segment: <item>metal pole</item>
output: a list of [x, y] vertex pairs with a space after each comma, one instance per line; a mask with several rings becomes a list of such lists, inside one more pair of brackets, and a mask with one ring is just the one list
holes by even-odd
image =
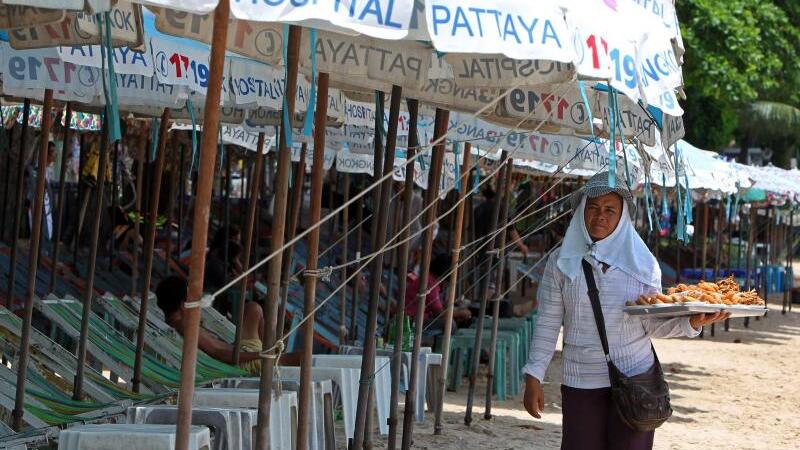
[[[286, 214], [288, 195], [288, 181], [291, 151], [286, 140], [287, 133], [291, 133], [291, 124], [282, 120], [278, 148], [278, 164], [275, 182], [273, 189], [275, 199], [272, 226], [271, 253], [275, 252], [283, 247], [286, 222]], [[268, 351], [276, 342], [276, 338], [281, 331], [276, 328], [278, 303], [280, 292], [280, 281], [283, 255], [279, 253], [269, 261], [267, 285], [267, 304], [263, 334], [264, 338], [263, 349]], [[258, 416], [256, 432], [256, 449], [266, 449], [269, 445], [269, 422], [273, 380], [273, 370], [278, 361], [274, 358], [263, 358], [261, 371]], [[299, 47], [302, 35], [302, 27], [291, 25], [287, 44], [287, 52], [285, 90], [285, 106], [287, 110], [283, 117], [294, 118], [295, 98], [297, 83]]]
[[[293, 185], [290, 190], [289, 197], [291, 201], [289, 211], [288, 226], [286, 230], [286, 241], [291, 241], [295, 236], [302, 207], [303, 189], [303, 183], [305, 171], [305, 160], [307, 152], [307, 144], [302, 142], [300, 156], [300, 160], [295, 166]], [[284, 327], [288, 305], [288, 290], [289, 278], [293, 271], [293, 250], [294, 244], [288, 246], [283, 255], [281, 274], [281, 300], [277, 322], [277, 330], [282, 333]]]
[[[312, 357], [314, 334], [314, 312], [317, 280], [311, 274], [304, 282], [304, 292], [303, 355], [300, 372], [300, 386], [298, 411], [297, 445], [295, 450], [306, 450], [308, 446], [308, 438], [310, 433], [309, 422], [311, 404], [312, 382]], [[328, 102], [323, 100], [328, 98], [329, 75], [325, 73], [319, 73], [317, 85], [317, 94], [322, 101], [316, 102], [316, 110], [314, 118], [314, 138], [311, 191], [310, 220], [311, 225], [318, 224], [321, 218], [322, 192], [324, 180], [324, 163], [325, 129], [327, 117], [327, 108]], [[307, 271], [315, 271], [318, 266], [318, 261], [320, 234], [320, 227], [315, 227], [310, 231], [307, 267]]]
[[30, 339], [38, 262], [37, 257], [41, 239], [42, 221], [44, 202], [46, 171], [48, 160], [48, 143], [47, 134], [52, 128], [52, 120], [51, 113], [53, 97], [53, 91], [46, 88], [44, 96], [38, 165], [35, 199], [34, 198], [32, 233], [30, 245], [30, 253], [28, 261], [28, 274], [22, 330], [22, 334], [20, 342], [20, 354], [17, 366], [17, 376], [14, 408], [12, 412], [12, 428], [17, 431], [22, 431], [23, 425], [26, 377], [30, 351]]
[[23, 119], [17, 157], [16, 190], [16, 197], [15, 208], [13, 213], [12, 238], [11, 244], [10, 263], [8, 271], [7, 302], [7, 307], [10, 311], [13, 307], [13, 295], [16, 273], [18, 242], [19, 238], [21, 217], [24, 213], [23, 209], [24, 191], [24, 169], [26, 141], [30, 111], [30, 100], [26, 98], [24, 102], [23, 111]]
[[[193, 224], [191, 259], [188, 286], [188, 301], [199, 301], [203, 293], [204, 268], [213, 175], [217, 152], [216, 143], [219, 130], [219, 109], [229, 16], [229, 0], [220, 0], [214, 13], [213, 36], [209, 61], [209, 80], [204, 110], [203, 135], [201, 146], [200, 165], [198, 171], [198, 182]], [[183, 346], [181, 372], [181, 384], [178, 400], [178, 406], [175, 450], [188, 450], [197, 357], [200, 320], [200, 311], [197, 307], [183, 310]]]
[[[495, 277], [496, 291], [496, 296], [493, 300], [492, 323], [491, 335], [489, 349], [489, 358], [487, 366], [486, 385], [486, 397], [484, 417], [487, 420], [491, 419], [491, 407], [494, 370], [499, 323], [499, 308], [501, 299], [499, 295], [503, 292], [503, 282], [505, 266], [505, 249], [508, 232], [504, 229], [499, 236], [498, 253], [499, 263], [497, 268]], [[502, 190], [497, 194], [502, 196], [500, 216], [500, 223], [505, 226], [508, 220], [508, 211], [510, 202], [512, 174], [513, 174], [512, 159], [506, 158], [507, 166], [505, 170], [505, 182], [501, 181], [502, 185]]]
[[793, 277], [791, 272], [792, 266], [793, 241], [794, 213], [794, 207], [790, 211], [790, 221], [786, 230], [786, 262], [783, 286], [783, 291], [782, 314], [786, 314], [788, 306], [791, 304], [790, 292], [791, 294], [791, 285], [793, 281]]
[[[473, 349], [472, 366], [469, 376], [469, 385], [464, 423], [469, 426], [472, 421], [472, 411], [475, 388], [478, 372], [480, 365], [483, 325], [489, 294], [489, 280], [487, 276], [481, 283], [481, 290], [480, 295], [481, 301], [477, 320], [475, 342]], [[491, 224], [489, 228], [494, 234], [498, 228], [502, 188], [502, 181], [505, 177], [505, 170], [510, 170], [510, 165], [505, 164], [508, 154], [504, 153], [501, 162], [502, 166], [498, 172], [498, 188], [492, 208]], [[483, 261], [478, 263], [482, 265], [483, 269], [479, 271], [480, 276], [489, 272], [494, 262], [493, 251], [496, 247], [496, 235], [490, 238], [489, 248]]]
[[136, 182], [135, 215], [133, 248], [132, 263], [132, 277], [131, 296], [135, 296], [138, 291], [139, 265], [139, 246], [140, 226], [142, 215], [142, 192], [144, 173], [144, 163], [147, 156], [147, 148], [149, 124], [142, 130], [139, 145], [137, 165]]
[[[748, 237], [746, 269], [747, 277], [745, 283], [745, 289], [749, 291], [752, 287], [753, 278], [752, 277], [754, 253], [755, 228], [757, 220], [756, 206], [751, 205], [749, 214], [748, 225]], [[749, 328], [749, 318], [746, 317], [744, 321], [744, 326]]]
[[[426, 374], [419, 374], [419, 359], [424, 321], [424, 316], [429, 278], [429, 268], [433, 251], [432, 247], [434, 236], [433, 226], [437, 215], [437, 209], [436, 205], [439, 199], [439, 189], [445, 150], [445, 142], [442, 138], [441, 142], [432, 148], [431, 167], [426, 194], [426, 204], [429, 208], [425, 214], [425, 230], [423, 236], [423, 246], [420, 264], [419, 287], [416, 299], [416, 311], [414, 341], [405, 402], [403, 422], [403, 431], [401, 449], [408, 450], [412, 443], [413, 430], [416, 408], [424, 408], [424, 405], [416, 405], [417, 378]], [[449, 119], [449, 111], [437, 108], [435, 118], [434, 141], [438, 140], [447, 134]]]
[[702, 273], [700, 277], [701, 281], [706, 279], [705, 274], [706, 274], [707, 262], [708, 238], [709, 230], [709, 218], [710, 214], [708, 200], [709, 199], [705, 199], [703, 206], [703, 238], [701, 255], [702, 269]]
[[459, 270], [461, 246], [465, 211], [465, 202], [468, 189], [469, 171], [471, 151], [471, 145], [468, 141], [464, 146], [463, 158], [461, 170], [461, 187], [458, 193], [457, 208], [455, 213], [454, 232], [451, 250], [451, 272], [447, 293], [446, 311], [442, 344], [442, 362], [439, 377], [436, 381], [438, 387], [437, 391], [439, 395], [436, 399], [434, 427], [434, 434], [441, 435], [443, 427], [442, 422], [442, 416], [443, 404], [449, 359], [449, 353], [452, 328], [454, 305], [459, 278]]
[[[401, 233], [400, 239], [402, 243], [398, 249], [399, 263], [398, 271], [399, 275], [398, 285], [397, 306], [395, 314], [395, 334], [393, 354], [391, 362], [391, 387], [388, 450], [395, 450], [397, 444], [396, 439], [398, 428], [398, 411], [400, 374], [402, 362], [403, 325], [405, 318], [407, 279], [410, 244], [406, 241], [410, 234], [410, 227], [406, 227]], [[407, 225], [411, 222], [414, 182], [414, 163], [406, 164], [404, 187], [402, 200], [403, 208], [401, 223]], [[417, 133], [418, 111], [418, 101], [414, 99], [408, 99], [409, 125], [408, 146], [406, 156], [407, 160], [414, 158], [419, 143]]]
[[[347, 287], [345, 286], [341, 291], [340, 310], [339, 345], [345, 345], [347, 338], [347, 328], [346, 324], [347, 310]], [[343, 235], [342, 246], [342, 263], [348, 261], [349, 249], [349, 207], [345, 207], [342, 212], [342, 231]], [[350, 177], [349, 173], [344, 173], [343, 178], [343, 204], [349, 203]], [[342, 269], [342, 282], [348, 278], [348, 267], [345, 265]]]
[[132, 381], [132, 388], [134, 392], [140, 392], [142, 364], [146, 333], [147, 314], [153, 266], [153, 258], [156, 235], [156, 226], [163, 172], [167, 151], [166, 146], [168, 135], [170, 116], [171, 110], [165, 107], [160, 120], [155, 170], [150, 184], [151, 188], [147, 226], [143, 250], [145, 266], [143, 274], [143, 282], [141, 286], [140, 297], [139, 320], [137, 330], [137, 346], [134, 364], [134, 371]]
[[55, 216], [55, 226], [53, 244], [54, 245], [52, 263], [48, 291], [53, 294], [55, 287], [60, 250], [60, 243], [62, 231], [64, 209], [66, 188], [65, 175], [67, 164], [67, 155], [69, 148], [69, 141], [71, 134], [71, 130], [70, 126], [72, 114], [72, 106], [71, 102], [66, 102], [65, 123], [63, 135], [61, 162], [59, 170], [59, 186], [56, 215]]
[[[375, 256], [370, 265], [370, 278], [368, 312], [360, 377], [354, 439], [351, 446], [351, 450], [361, 449], [365, 440], [371, 442], [369, 435], [371, 431], [367, 426], [371, 412], [371, 401], [375, 368], [376, 332], [384, 256], [382, 252]], [[375, 179], [385, 176], [393, 170], [394, 157], [397, 134], [397, 129], [402, 91], [401, 87], [393, 84], [391, 94], [389, 124], [386, 141], [386, 147], [384, 152], [380, 131], [383, 126], [383, 114], [376, 114], [375, 123]], [[379, 251], [385, 245], [388, 216], [388, 208], [382, 207], [389, 204], [391, 189], [391, 180], [384, 180], [377, 188], [373, 203], [373, 215], [371, 231], [372, 253]], [[376, 111], [384, 111], [384, 92], [377, 91]], [[382, 172], [377, 172], [380, 167], [382, 162]]]
[[74, 379], [73, 396], [74, 400], [82, 400], [84, 371], [86, 366], [89, 326], [89, 321], [92, 313], [91, 308], [94, 292], [94, 283], [100, 227], [102, 215], [99, 211], [103, 211], [105, 187], [110, 142], [108, 126], [109, 118], [106, 114], [103, 118], [103, 129], [99, 152], [97, 182], [96, 207], [99, 212], [92, 216], [91, 243], [88, 269], [82, 312], [80, 335], [78, 347], [76, 375]]
[[[257, 152], [255, 162], [254, 177], [250, 184], [250, 193], [244, 232], [244, 242], [242, 263], [243, 265], [243, 271], [248, 271], [250, 267], [252, 244], [253, 246], [253, 231], [256, 219], [256, 207], [257, 207], [261, 183], [261, 175], [263, 171], [265, 134], [262, 131], [258, 136]], [[241, 281], [238, 307], [235, 309], [236, 313], [236, 330], [234, 344], [234, 365], [238, 366], [239, 362], [241, 341], [242, 337], [242, 326], [244, 319], [244, 308], [247, 285], [247, 279]]]

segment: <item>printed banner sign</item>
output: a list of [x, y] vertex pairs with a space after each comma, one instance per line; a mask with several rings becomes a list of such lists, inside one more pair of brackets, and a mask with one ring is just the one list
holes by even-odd
[[414, 0], [342, 0], [318, 2], [314, 1], [280, 0], [264, 1], [242, 0], [232, 0], [230, 5], [233, 15], [239, 19], [269, 22], [296, 22], [309, 21], [313, 23], [325, 22], [370, 36], [390, 40], [400, 39], [407, 36]]
[[[587, 135], [591, 133], [588, 114], [579, 89], [573, 82], [568, 84], [552, 85], [539, 88], [523, 89], [514, 89], [503, 101], [502, 107], [497, 109], [504, 116], [528, 120], [543, 121], [572, 129], [579, 133]], [[586, 93], [591, 95], [591, 91]]]
[[66, 62], [62, 62], [55, 48], [29, 50], [9, 52], [5, 58], [5, 63], [2, 70], [4, 90], [26, 88], [43, 90], [52, 89], [55, 96], [65, 100], [89, 103], [99, 94], [101, 83], [99, 70], [91, 67], [81, 66]]
[[563, 17], [563, 12], [555, 2], [539, 1], [532, 7], [531, 2], [523, 0], [497, 0], [489, 4], [480, 0], [425, 0], [426, 19], [431, 40], [438, 51], [449, 53], [469, 53], [502, 54], [514, 59], [523, 60], [550, 60], [568, 63], [573, 60], [574, 53], [571, 43], [571, 37]]
[[[282, 63], [283, 41], [283, 26], [278, 23], [269, 23], [232, 19], [228, 26], [227, 50], [269, 64], [277, 65]], [[156, 19], [155, 24], [157, 30], [165, 34], [192, 39], [210, 45], [213, 37], [213, 17], [208, 14], [202, 15], [178, 10], [171, 9], [152, 8]]]
[[46, 9], [27, 6], [23, 6], [4, 4], [0, 4], [0, 28], [4, 29], [27, 26], [41, 25], [59, 22], [65, 17], [65, 11], [62, 9]]
[[360, 173], [374, 175], [374, 162], [373, 155], [361, 154], [355, 154], [344, 150], [338, 152], [336, 156], [336, 168], [338, 172], [347, 173]]
[[452, 71], [452, 76], [461, 87], [480, 87], [507, 88], [521, 83], [522, 87], [548, 84], [561, 83], [571, 80], [575, 72], [574, 67], [570, 64], [544, 60], [518, 60], [499, 55], [486, 55], [462, 54], [448, 54], [443, 58], [450, 64]]
[[[112, 53], [114, 60], [114, 68], [116, 73], [143, 75], [149, 77], [154, 74], [153, 67], [152, 56], [149, 51], [139, 52], [133, 50], [128, 47], [115, 47]], [[58, 51], [62, 61], [72, 63], [77, 65], [101, 68], [104, 66], [102, 58], [102, 53], [100, 45], [85, 45], [79, 46], [59, 47]]]

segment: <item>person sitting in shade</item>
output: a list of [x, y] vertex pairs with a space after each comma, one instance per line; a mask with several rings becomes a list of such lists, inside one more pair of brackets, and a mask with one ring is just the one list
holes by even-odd
[[[247, 302], [244, 307], [244, 320], [242, 326], [242, 338], [240, 347], [239, 366], [252, 374], [261, 374], [261, 359], [258, 353], [262, 351], [262, 335], [264, 327], [264, 318], [261, 306], [254, 302]], [[157, 304], [164, 314], [166, 322], [180, 334], [184, 334], [184, 315], [188, 292], [188, 284], [184, 278], [177, 276], [171, 276], [161, 281], [156, 288]], [[208, 331], [201, 328], [199, 333], [198, 348], [210, 356], [222, 362], [229, 364], [234, 364], [234, 346], [220, 339]], [[290, 366], [299, 366], [301, 354], [297, 353], [285, 353], [280, 358], [279, 365]]]

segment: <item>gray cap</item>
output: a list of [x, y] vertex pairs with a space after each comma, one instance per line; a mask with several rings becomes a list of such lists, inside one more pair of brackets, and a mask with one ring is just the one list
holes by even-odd
[[628, 210], [631, 217], [635, 217], [636, 206], [631, 191], [624, 185], [625, 181], [622, 177], [617, 176], [617, 180], [616, 187], [612, 188], [608, 186], [608, 171], [604, 171], [596, 174], [579, 190], [574, 192], [569, 200], [574, 211], [579, 205], [584, 194], [589, 198], [595, 198], [613, 192], [621, 196], [623, 200], [628, 203]]

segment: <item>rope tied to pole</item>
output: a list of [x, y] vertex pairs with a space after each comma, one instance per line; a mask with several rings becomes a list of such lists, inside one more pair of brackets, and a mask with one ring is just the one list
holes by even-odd
[[327, 267], [315, 269], [305, 269], [303, 272], [304, 276], [310, 278], [319, 278], [324, 281], [329, 281], [334, 269], [335, 268], [331, 266], [327, 266]]
[[208, 308], [212, 306], [214, 300], [214, 296], [209, 294], [204, 294], [199, 300], [191, 302], [185, 302], [184, 307], [188, 309], [199, 308], [203, 309]]
[[285, 350], [285, 345], [284, 338], [279, 338], [273, 346], [266, 350], [259, 352], [259, 357], [263, 359], [270, 359], [275, 361], [273, 365], [275, 373], [275, 378], [277, 381], [277, 388], [275, 389], [276, 397], [279, 398], [282, 392], [282, 387], [279, 362], [282, 355]]

